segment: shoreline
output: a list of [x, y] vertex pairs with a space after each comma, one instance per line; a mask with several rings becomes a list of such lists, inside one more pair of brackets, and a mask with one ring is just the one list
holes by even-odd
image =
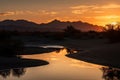
[[[63, 41], [61, 41], [49, 40], [48, 42], [50, 43], [45, 43], [45, 45], [61, 45], [69, 49], [72, 49], [78, 51], [78, 53], [72, 54], [67, 55], [68, 57], [76, 59], [81, 60], [88, 62], [95, 63], [95, 64], [99, 64], [107, 66], [117, 67], [118, 68], [120, 67], [119, 63], [120, 59], [119, 60], [120, 54], [119, 55], [120, 51], [120, 48], [119, 50], [120, 44], [120, 43], [109, 44], [106, 39], [88, 39], [84, 40], [78, 39], [67, 39]], [[32, 43], [36, 44], [38, 43], [38, 45], [42, 45], [40, 44], [39, 43], [39, 42], [30, 42], [30, 44], [34, 44]]]
[[[105, 43], [107, 42], [106, 39], [89, 39], [85, 40], [75, 39], [67, 39], [63, 41], [59, 41], [51, 40], [47, 42], [42, 44], [38, 41], [39, 42], [27, 42], [27, 44], [32, 45], [30, 44], [35, 45], [60, 45], [66, 47], [64, 48], [72, 49], [77, 51], [78, 49], [78, 53], [70, 54], [65, 56], [72, 58], [85, 61], [88, 62], [94, 63], [96, 64], [100, 64], [102, 65], [115, 67], [120, 68], [119, 62], [120, 60], [120, 51], [119, 46], [120, 48], [120, 43], [111, 44]], [[59, 50], [54, 48], [48, 49], [47, 48], [45, 49], [37, 47], [29, 47], [25, 49], [21, 54], [23, 55], [26, 54], [24, 55], [40, 54], [50, 52], [57, 50]]]
[[42, 60], [33, 59], [21, 58], [12, 58], [0, 57], [0, 70], [10, 69], [17, 68], [24, 68], [31, 67], [42, 66], [50, 64], [49, 63], [49, 62]]
[[89, 49], [86, 51], [79, 52], [77, 53], [65, 55], [68, 57], [80, 60], [87, 62], [94, 63], [100, 65], [113, 67], [120, 68], [120, 63], [119, 65], [120, 57], [120, 53], [119, 55], [120, 51], [120, 48], [119, 50], [120, 44], [120, 43], [115, 43], [117, 44], [106, 44], [106, 45], [93, 48]]
[[95, 64], [98, 65], [107, 66], [116, 68], [120, 68], [120, 67], [115, 64], [111, 64], [110, 62], [104, 60], [104, 61], [93, 58], [89, 57], [85, 57], [81, 56], [82, 57], [77, 57], [74, 55], [73, 55], [69, 54], [71, 55], [66, 55], [67, 57], [79, 60], [89, 63]]

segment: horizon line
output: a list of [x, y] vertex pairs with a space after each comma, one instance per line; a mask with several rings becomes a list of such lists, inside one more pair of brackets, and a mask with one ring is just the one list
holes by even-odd
[[54, 21], [67, 22], [71, 22], [71, 23], [75, 22], [79, 22], [86, 23], [98, 26], [104, 26], [102, 25], [94, 24], [84, 21], [80, 20], [72, 21], [68, 21], [70, 20], [66, 21], [57, 19], [54, 19], [48, 22], [43, 22], [39, 23], [31, 20], [25, 19], [3, 19], [5, 20], [0, 20], [0, 22], [8, 20], [15, 21], [22, 20], [30, 22], [37, 24], [45, 24], [50, 23]]

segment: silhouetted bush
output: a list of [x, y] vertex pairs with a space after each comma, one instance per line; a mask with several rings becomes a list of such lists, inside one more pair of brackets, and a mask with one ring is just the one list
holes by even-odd
[[105, 37], [109, 40], [109, 42], [113, 43], [120, 42], [120, 25], [116, 24], [118, 25], [107, 24], [109, 25], [105, 25], [107, 26], [104, 28], [105, 35], [104, 33]]
[[100, 36], [99, 32], [93, 31], [89, 31], [84, 33], [84, 37], [87, 37], [85, 38], [90, 39], [99, 38], [99, 34]]
[[23, 68], [19, 68], [17, 69], [10, 69], [2, 70], [0, 71], [0, 75], [4, 78], [6, 78], [12, 74], [12, 76], [19, 77], [25, 74], [26, 70]]
[[103, 74], [103, 78], [106, 80], [120, 80], [120, 69], [108, 67], [108, 68], [103, 67], [101, 70], [102, 70]]
[[66, 37], [75, 38], [81, 38], [81, 31], [76, 29], [71, 25], [69, 27], [68, 25], [66, 29], [64, 29], [64, 32]]

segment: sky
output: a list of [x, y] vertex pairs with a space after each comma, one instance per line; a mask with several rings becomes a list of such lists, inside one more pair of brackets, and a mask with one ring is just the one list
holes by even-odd
[[38, 23], [46, 23], [51, 21], [55, 19], [57, 19], [63, 21], [81, 21], [86, 22], [97, 25], [103, 25], [114, 22], [120, 22], [120, 0], [0, 0], [0, 21], [8, 19], [18, 20], [19, 19], [23, 19]]

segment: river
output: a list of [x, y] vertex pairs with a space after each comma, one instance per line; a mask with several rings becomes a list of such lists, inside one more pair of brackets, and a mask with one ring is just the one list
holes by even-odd
[[[15, 74], [16, 71], [14, 70], [9, 76], [5, 77], [3, 76], [5, 75], [0, 76], [0, 80], [5, 80], [3, 79], [8, 80], [104, 80], [103, 77], [103, 71], [101, 70], [103, 66], [90, 63], [89, 63], [82, 61], [70, 58], [65, 56], [67, 53], [66, 49], [61, 49], [60, 51], [56, 51], [47, 53], [31, 55], [24, 55], [22, 56], [23, 58], [36, 59], [44, 60], [49, 62], [49, 64], [48, 65], [33, 67], [26, 68], [22, 68], [18, 69], [19, 71], [19, 75]], [[74, 54], [76, 54], [75, 52]], [[7, 76], [7, 73], [6, 74]]]

